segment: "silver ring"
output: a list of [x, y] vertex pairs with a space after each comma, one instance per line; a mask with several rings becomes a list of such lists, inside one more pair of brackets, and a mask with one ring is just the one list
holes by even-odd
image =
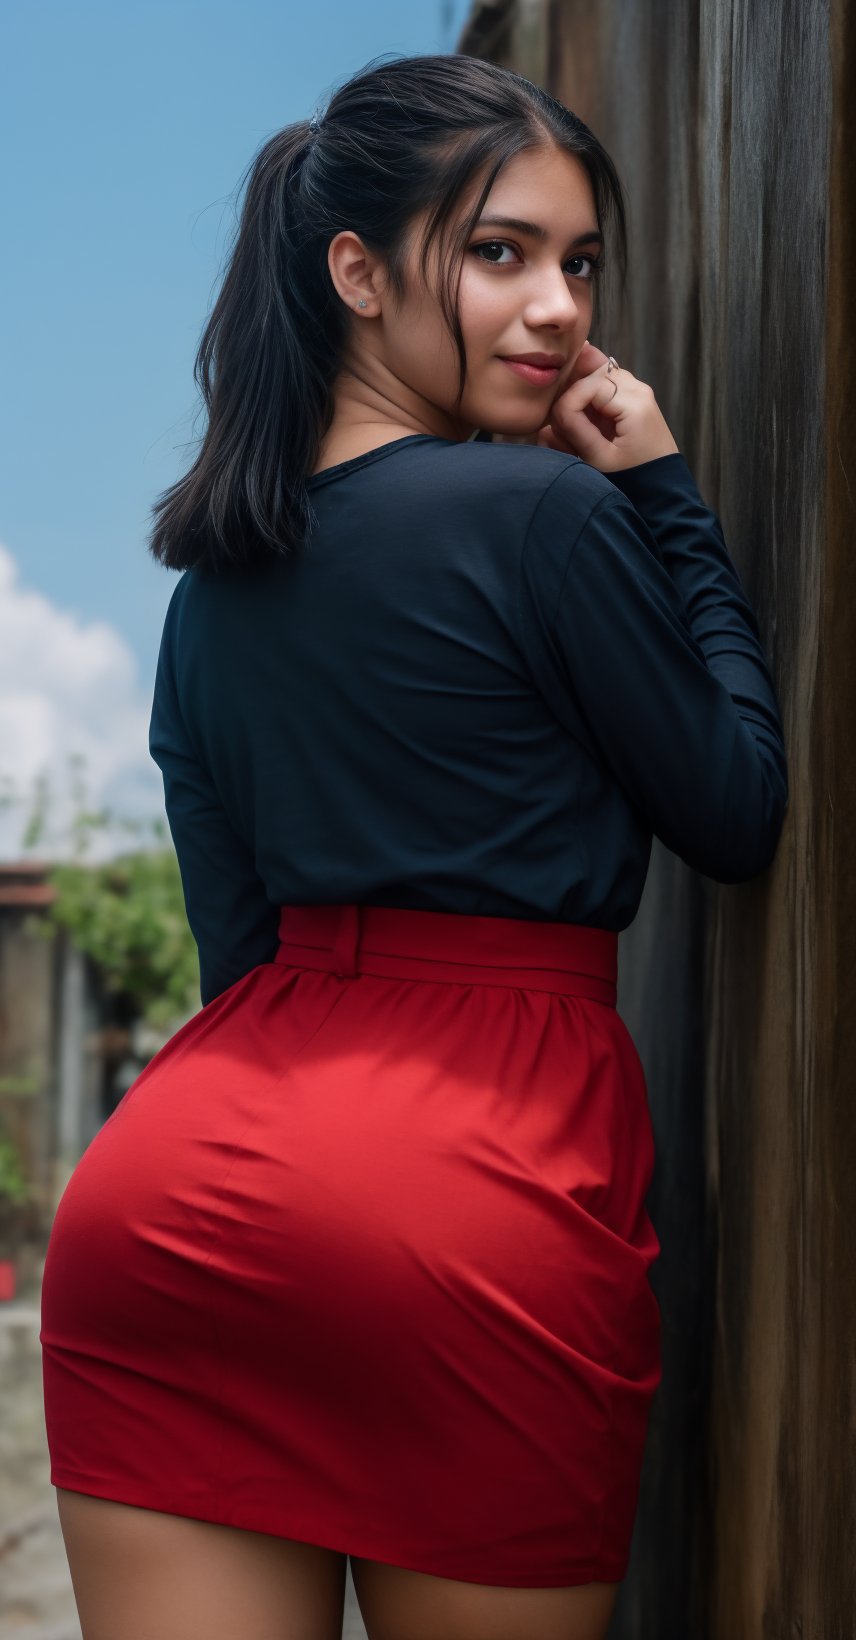
[[620, 368], [616, 359], [611, 355], [608, 356], [607, 374], [611, 372], [613, 368], [618, 369]]

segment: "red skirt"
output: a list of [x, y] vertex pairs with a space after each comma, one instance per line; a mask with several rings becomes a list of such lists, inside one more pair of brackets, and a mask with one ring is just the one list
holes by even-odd
[[295, 1539], [439, 1576], [492, 1585], [540, 1587], [620, 1580], [626, 1573], [650, 1403], [660, 1380], [660, 1313], [647, 1273], [660, 1248], [644, 1206], [655, 1154], [642, 1062], [616, 1009], [617, 933], [593, 927], [384, 907], [314, 905], [283, 907], [278, 951], [191, 1017], [143, 1070], [81, 1157], [56, 1210], [44, 1272], [40, 1335], [51, 1484], [119, 1502]]

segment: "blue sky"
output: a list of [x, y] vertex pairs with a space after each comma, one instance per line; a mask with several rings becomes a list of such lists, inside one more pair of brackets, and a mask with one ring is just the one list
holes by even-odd
[[6, 9], [4, 20], [5, 81], [0, 120], [5, 165], [2, 330], [2, 484], [0, 488], [0, 597], [5, 603], [5, 631], [19, 634], [16, 675], [0, 674], [0, 776], [30, 776], [65, 730], [42, 699], [29, 649], [53, 650], [54, 689], [62, 693], [61, 650], [87, 670], [90, 696], [109, 690], [118, 664], [130, 716], [122, 733], [139, 734], [139, 708], [148, 704], [163, 616], [176, 576], [153, 562], [145, 545], [153, 499], [185, 469], [199, 401], [192, 377], [193, 359], [233, 228], [237, 183], [260, 144], [281, 125], [305, 116], [342, 81], [381, 53], [453, 51], [470, 8], [469, 0], [316, 0], [310, 5], [147, 0], [145, 5], [44, 1]]

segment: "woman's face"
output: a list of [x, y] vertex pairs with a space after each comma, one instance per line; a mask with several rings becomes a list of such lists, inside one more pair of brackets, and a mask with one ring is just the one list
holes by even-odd
[[[462, 439], [478, 428], [512, 436], [533, 435], [547, 422], [552, 401], [563, 391], [574, 362], [588, 336], [592, 320], [594, 267], [602, 245], [589, 176], [580, 160], [552, 147], [517, 154], [496, 179], [464, 252], [459, 291], [459, 315], [466, 350], [467, 372], [460, 411], [455, 406], [458, 383], [458, 354], [438, 302], [438, 248], [432, 245], [425, 290], [417, 265], [426, 218], [416, 217], [411, 225], [406, 266], [407, 296], [400, 308], [385, 288], [385, 264], [370, 256], [356, 234], [339, 234], [330, 247], [330, 270], [340, 294], [350, 307], [365, 298], [366, 310], [354, 312], [351, 342], [336, 390], [336, 420], [341, 423], [367, 422]], [[534, 378], [509, 367], [505, 357], [530, 353], [554, 355], [562, 360], [560, 371]], [[461, 220], [478, 193], [474, 187], [458, 212]], [[489, 219], [516, 219], [514, 225]]]

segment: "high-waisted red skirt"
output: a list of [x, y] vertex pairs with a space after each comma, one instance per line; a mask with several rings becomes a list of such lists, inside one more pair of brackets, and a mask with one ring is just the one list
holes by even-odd
[[616, 1009], [617, 934], [594, 927], [382, 907], [320, 905], [283, 908], [276, 959], [255, 968], [187, 1021], [144, 1069], [81, 1157], [56, 1210], [44, 1271], [41, 1336], [46, 1427], [53, 1485], [125, 1503], [300, 1540], [442, 1577], [505, 1586], [561, 1586], [622, 1579], [627, 1567], [650, 1404], [660, 1379], [660, 1316], [648, 1271], [660, 1248], [645, 1206], [655, 1153], [641, 1059]]

